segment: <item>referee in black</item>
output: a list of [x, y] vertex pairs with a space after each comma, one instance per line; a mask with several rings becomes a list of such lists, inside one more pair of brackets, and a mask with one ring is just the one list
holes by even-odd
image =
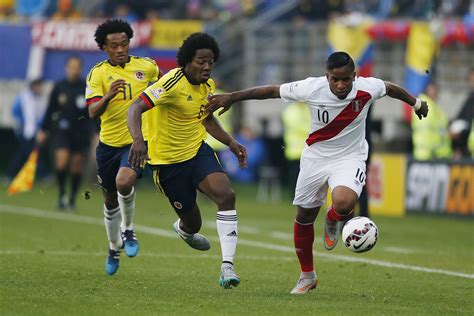
[[[82, 60], [76, 56], [71, 56], [67, 59], [65, 70], [66, 74], [66, 78], [56, 83], [51, 93], [47, 110], [40, 130], [37, 135], [36, 140], [39, 145], [43, 145], [49, 138], [54, 151], [54, 161], [56, 177], [59, 191], [58, 202], [57, 206], [59, 210], [74, 210], [76, 198], [81, 182], [84, 173], [92, 135], [94, 129], [92, 121], [88, 119], [88, 113], [84, 97], [84, 92], [86, 88], [85, 80], [82, 77]], [[71, 182], [69, 194], [66, 193], [66, 180], [69, 173], [70, 170], [70, 180]]]

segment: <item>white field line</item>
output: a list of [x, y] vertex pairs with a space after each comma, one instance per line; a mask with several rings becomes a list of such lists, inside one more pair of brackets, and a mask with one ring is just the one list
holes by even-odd
[[[436, 269], [419, 266], [404, 264], [372, 259], [367, 259], [353, 256], [322, 253], [315, 252], [315, 256], [335, 261], [355, 262], [391, 268], [396, 268], [421, 272], [447, 275], [470, 279], [474, 279], [474, 274], [463, 273], [441, 269]], [[103, 220], [94, 217], [72, 214], [46, 211], [39, 209], [6, 205], [0, 205], [0, 213], [7, 213], [31, 216], [41, 218], [45, 218], [96, 225], [103, 226]], [[289, 253], [294, 253], [293, 247], [269, 243], [250, 240], [239, 238], [239, 244], [257, 248], [265, 249]], [[169, 230], [140, 225], [134, 225], [137, 231], [168, 238], [175, 238], [175, 234]], [[218, 243], [218, 238], [212, 237], [208, 238]]]
[[[14, 249], [8, 250], [0, 250], [0, 255], [33, 255], [56, 256], [97, 256], [102, 257], [106, 253], [102, 252], [95, 252], [73, 251], [44, 250], [38, 251], [30, 250]], [[221, 255], [201, 254], [196, 254], [192, 255], [168, 253], [145, 253], [141, 252], [139, 257], [164, 258], [191, 259], [215, 259], [217, 260], [221, 259]], [[239, 260], [260, 261], [294, 261], [297, 259], [292, 257], [278, 256], [253, 256], [239, 255]]]

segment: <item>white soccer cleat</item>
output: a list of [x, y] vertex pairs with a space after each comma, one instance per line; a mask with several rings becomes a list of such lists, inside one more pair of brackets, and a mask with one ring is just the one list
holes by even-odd
[[223, 264], [221, 268], [221, 272], [219, 282], [220, 286], [221, 286], [225, 289], [229, 289], [233, 287], [237, 287], [240, 283], [240, 279], [236, 274], [234, 270], [234, 268], [232, 264]]
[[291, 294], [295, 294], [299, 295], [306, 294], [311, 290], [316, 288], [318, 281], [316, 276], [313, 277], [305, 278], [300, 277], [300, 278], [297, 283], [293, 289], [290, 293]]
[[198, 250], [205, 251], [210, 249], [210, 243], [208, 239], [204, 236], [198, 233], [188, 235], [184, 235], [179, 228], [179, 218], [173, 225], [173, 227], [176, 233], [191, 247]]

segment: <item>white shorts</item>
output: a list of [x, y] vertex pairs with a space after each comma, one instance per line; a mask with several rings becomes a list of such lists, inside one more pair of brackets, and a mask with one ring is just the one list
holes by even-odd
[[293, 205], [297, 205], [305, 208], [311, 208], [323, 206], [326, 202], [328, 186], [332, 190], [338, 186], [344, 186], [350, 188], [359, 196], [365, 184], [366, 176], [366, 165], [364, 160], [351, 158], [344, 158], [334, 159], [306, 157], [303, 155], [300, 161], [300, 170], [295, 190], [295, 197], [293, 201]]

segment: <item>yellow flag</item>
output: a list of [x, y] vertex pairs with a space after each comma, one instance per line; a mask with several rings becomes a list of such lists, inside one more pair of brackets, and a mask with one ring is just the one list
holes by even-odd
[[22, 168], [18, 173], [11, 183], [8, 189], [8, 195], [13, 195], [22, 192], [28, 191], [32, 188], [35, 176], [37, 166], [38, 154], [38, 150], [34, 149], [29, 156], [26, 162]]

